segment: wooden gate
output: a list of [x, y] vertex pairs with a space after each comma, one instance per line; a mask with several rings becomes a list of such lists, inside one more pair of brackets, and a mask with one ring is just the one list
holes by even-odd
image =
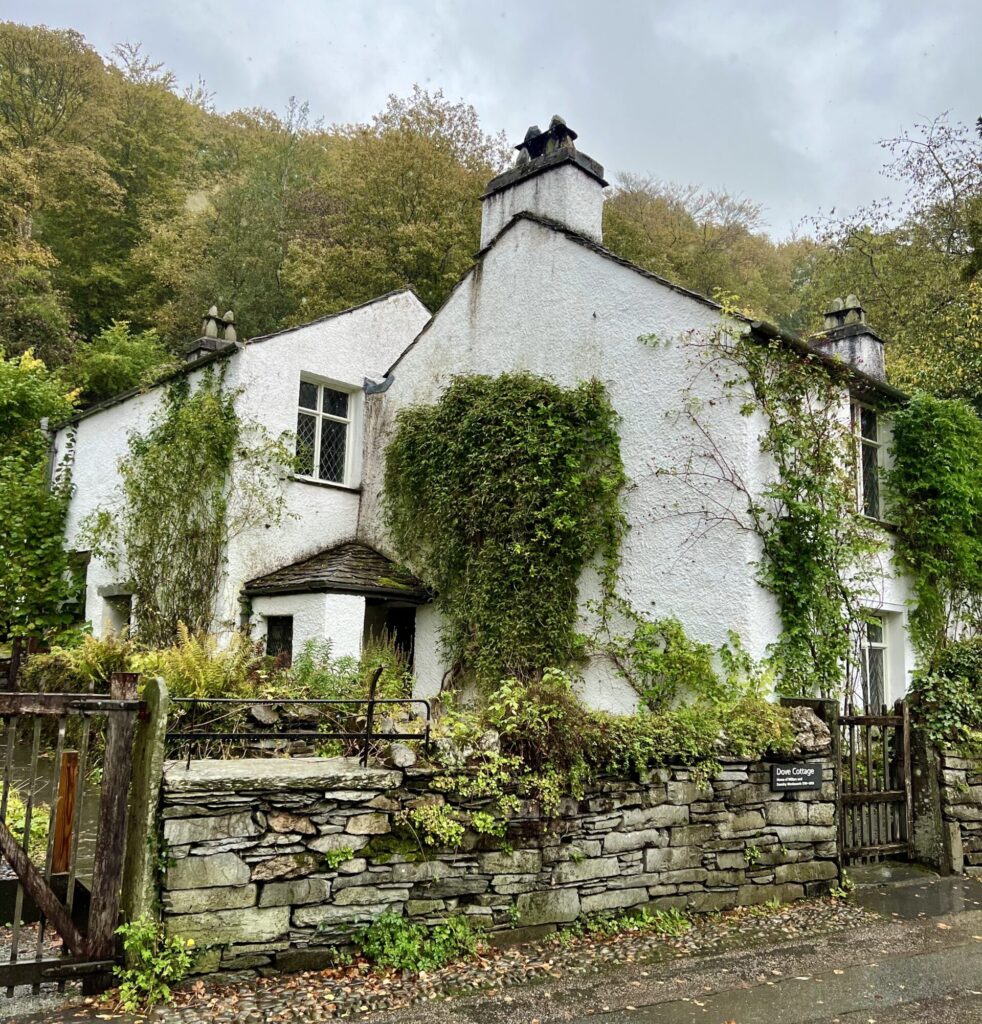
[[858, 710], [849, 704], [839, 719], [839, 795], [840, 813], [839, 842], [842, 859], [845, 864], [877, 861], [885, 857], [910, 856], [912, 852], [912, 801], [910, 767], [909, 716], [906, 704], [899, 700], [891, 713], [884, 704], [878, 713], [873, 709]]
[[[43, 983], [82, 977], [85, 991], [97, 991], [108, 983], [115, 953], [115, 932], [118, 922], [134, 729], [140, 704], [136, 699], [136, 675], [119, 673], [112, 677], [110, 696], [0, 692], [0, 717], [4, 722], [3, 783], [0, 798], [0, 854], [15, 876], [0, 881], [0, 987], [12, 996], [17, 986], [30, 985], [36, 993]], [[89, 827], [83, 856], [79, 846], [86, 823]]]

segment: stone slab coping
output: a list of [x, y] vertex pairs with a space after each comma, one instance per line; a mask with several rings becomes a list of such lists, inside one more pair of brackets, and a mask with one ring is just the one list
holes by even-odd
[[363, 768], [357, 758], [250, 758], [229, 760], [211, 759], [166, 762], [164, 768], [164, 789], [171, 793], [212, 792], [237, 792], [254, 789], [307, 790], [386, 790], [398, 787], [402, 782], [402, 771], [380, 768]]

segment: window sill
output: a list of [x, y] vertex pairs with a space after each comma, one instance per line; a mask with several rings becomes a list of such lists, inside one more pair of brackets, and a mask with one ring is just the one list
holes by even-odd
[[361, 485], [353, 486], [341, 483], [303, 476], [295, 475], [290, 475], [289, 479], [294, 482], [309, 485], [344, 491], [357, 494], [361, 493]]
[[898, 526], [892, 522], [876, 517], [869, 516], [864, 513], [861, 513], [863, 519], [870, 523], [880, 527], [884, 530], [890, 533], [898, 533]]

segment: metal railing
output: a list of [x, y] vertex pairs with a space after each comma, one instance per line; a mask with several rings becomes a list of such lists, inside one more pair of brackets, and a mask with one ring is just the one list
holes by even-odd
[[[194, 751], [224, 749], [226, 757], [230, 748], [243, 747], [270, 740], [325, 742], [337, 739], [354, 745], [362, 764], [366, 766], [374, 744], [399, 740], [418, 740], [428, 751], [430, 742], [430, 702], [424, 699], [375, 697], [380, 672], [379, 668], [371, 680], [367, 697], [346, 699], [277, 697], [273, 698], [171, 698], [172, 713], [177, 712], [177, 728], [166, 732], [167, 748], [173, 751], [185, 748], [188, 764]], [[274, 725], [259, 725], [247, 730], [242, 727], [243, 713], [258, 707], [287, 708], [294, 712], [298, 708], [308, 708], [321, 713], [325, 720], [315, 729], [278, 728]], [[376, 710], [390, 707], [400, 707], [421, 712], [409, 715], [409, 722], [421, 722], [418, 732], [376, 727]], [[229, 729], [218, 728], [230, 720], [240, 727]]]

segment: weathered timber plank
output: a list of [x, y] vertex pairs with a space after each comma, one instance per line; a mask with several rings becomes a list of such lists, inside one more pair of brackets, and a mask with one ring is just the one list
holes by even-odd
[[[86, 955], [94, 959], [112, 959], [114, 947], [114, 933], [117, 928], [123, 865], [135, 719], [134, 713], [110, 716], [107, 726], [97, 843], [93, 868], [93, 879], [88, 934], [85, 949]], [[137, 674], [116, 672], [111, 679], [111, 695], [114, 700], [131, 700], [136, 694]]]
[[80, 955], [84, 952], [84, 939], [67, 912], [32, 863], [26, 852], [19, 846], [15, 838], [4, 822], [0, 821], [0, 851], [14, 869], [24, 888], [61, 936], [70, 952]]

